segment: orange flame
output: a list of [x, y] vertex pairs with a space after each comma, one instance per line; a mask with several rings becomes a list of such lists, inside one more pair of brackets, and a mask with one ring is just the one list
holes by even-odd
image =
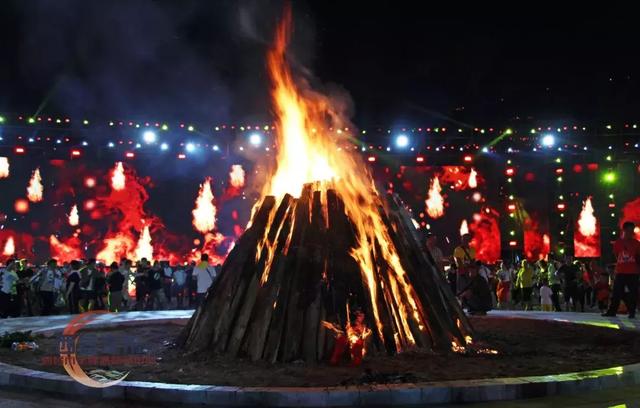
[[478, 184], [477, 181], [477, 173], [474, 168], [471, 168], [468, 181], [468, 186], [471, 188], [476, 188]]
[[590, 237], [596, 234], [597, 228], [597, 221], [594, 215], [594, 211], [591, 200], [591, 197], [588, 197], [583, 203], [583, 205], [578, 222], [579, 230], [582, 235], [586, 237]]
[[[389, 290], [396, 299], [407, 298], [411, 310], [402, 302], [391, 312], [404, 344], [413, 346], [415, 342], [408, 319], [413, 318], [421, 326], [425, 319], [420, 315], [415, 293], [408, 280], [399, 256], [379, 211], [382, 204], [370, 174], [359, 156], [339, 147], [348, 136], [347, 132], [332, 130], [351, 128], [341, 111], [340, 105], [326, 96], [310, 89], [306, 81], [300, 89], [296, 84], [286, 60], [285, 54], [289, 38], [291, 22], [291, 9], [286, 7], [284, 20], [277, 29], [274, 47], [267, 54], [267, 64], [273, 88], [272, 93], [277, 123], [276, 142], [277, 146], [276, 167], [265, 185], [263, 193], [281, 199], [287, 193], [298, 198], [306, 183], [314, 183], [316, 188], [324, 194], [328, 188], [333, 188], [344, 203], [346, 215], [353, 221], [357, 244], [350, 253], [358, 264], [372, 300], [372, 310], [380, 338], [383, 338], [377, 299], [385, 294], [378, 292], [378, 264], [375, 259], [383, 259], [390, 267]], [[278, 239], [268, 244], [273, 247]]]
[[27, 198], [32, 202], [38, 202], [42, 201], [43, 197], [43, 188], [42, 181], [40, 173], [39, 168], [37, 168], [33, 173], [27, 188]]
[[79, 215], [77, 205], [74, 204], [68, 217], [68, 222], [70, 226], [77, 226], [79, 223]]
[[442, 189], [441, 188], [438, 177], [437, 176], [432, 179], [430, 187], [428, 194], [428, 199], [425, 201], [426, 205], [427, 214], [432, 218], [436, 219], [442, 217], [444, 213], [444, 200], [441, 194]]
[[145, 225], [139, 239], [135, 252], [137, 261], [142, 258], [146, 258], [149, 260], [153, 259], [153, 248], [151, 244], [151, 238], [149, 229], [149, 225]]
[[235, 188], [242, 188], [245, 183], [245, 172], [242, 166], [243, 165], [235, 164], [231, 166], [231, 170], [229, 174], [229, 181], [231, 186]]
[[193, 218], [193, 225], [200, 233], [206, 233], [215, 229], [216, 225], [216, 208], [213, 203], [214, 198], [211, 187], [211, 178], [207, 177], [204, 183], [200, 185], [199, 195], [196, 200], [196, 206], [192, 212]]
[[5, 243], [3, 253], [4, 256], [10, 256], [14, 255], [15, 251], [15, 247], [14, 238], [10, 236]]
[[80, 240], [76, 237], [72, 237], [65, 242], [61, 242], [55, 235], [50, 235], [49, 240], [50, 248], [52, 256], [60, 262], [70, 262], [70, 261], [82, 258], [82, 252], [80, 249]]
[[116, 162], [114, 169], [112, 171], [111, 184], [113, 189], [117, 191], [125, 189], [126, 181], [123, 164], [122, 162]]
[[0, 157], [0, 179], [3, 178], [8, 178], [10, 173], [10, 168], [9, 161], [7, 157]]
[[469, 229], [468, 224], [466, 219], [463, 219], [461, 223], [460, 230], [460, 237], [469, 233]]

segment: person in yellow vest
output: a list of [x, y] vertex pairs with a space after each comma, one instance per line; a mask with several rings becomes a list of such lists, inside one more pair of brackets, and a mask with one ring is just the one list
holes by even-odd
[[527, 260], [523, 260], [520, 268], [518, 272], [516, 283], [516, 287], [520, 292], [520, 299], [523, 305], [523, 309], [527, 310], [531, 309], [531, 299], [533, 288], [533, 280], [534, 270], [531, 264]]
[[453, 255], [454, 261], [457, 267], [457, 279], [456, 288], [458, 294], [465, 290], [469, 283], [469, 270], [476, 267], [475, 259], [476, 253], [474, 249], [470, 247], [471, 238], [471, 234], [464, 234], [461, 238], [461, 242], [459, 246], [454, 249]]

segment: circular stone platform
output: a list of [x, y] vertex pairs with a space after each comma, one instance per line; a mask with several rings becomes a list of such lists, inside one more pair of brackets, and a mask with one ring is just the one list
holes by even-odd
[[[357, 406], [420, 405], [509, 400], [549, 396], [640, 384], [640, 364], [630, 365], [576, 373], [526, 377], [434, 382], [410, 384], [338, 387], [224, 387], [200, 385], [187, 385], [132, 381], [124, 381], [117, 385], [103, 389], [89, 388], [64, 375], [32, 370], [0, 362], [0, 386], [16, 389], [54, 392], [68, 396], [80, 396], [92, 398], [163, 403], [188, 403], [218, 406]], [[546, 320], [636, 331], [640, 332], [640, 323], [626, 318], [604, 318], [594, 314], [496, 311], [488, 315], [497, 318], [517, 318]], [[160, 311], [156, 312], [133, 312], [101, 315], [87, 326], [95, 328], [165, 324], [185, 324], [194, 311]], [[10, 332], [31, 330], [34, 334], [59, 335], [72, 316], [59, 316], [7, 319], [2, 320], [1, 332]]]

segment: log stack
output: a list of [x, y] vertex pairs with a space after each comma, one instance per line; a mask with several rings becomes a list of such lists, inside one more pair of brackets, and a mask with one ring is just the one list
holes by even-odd
[[[444, 278], [436, 269], [421, 243], [409, 214], [396, 196], [389, 196], [379, 210], [393, 243], [375, 242], [376, 254], [383, 245], [394, 245], [411, 289], [411, 300], [405, 294], [394, 296], [392, 290], [394, 270], [383, 258], [376, 258], [375, 280], [377, 285], [374, 299], [357, 262], [351, 255], [351, 251], [357, 244], [354, 225], [345, 212], [345, 205], [333, 189], [317, 190], [314, 183], [305, 186], [299, 198], [287, 195], [278, 201], [272, 196], [265, 197], [252, 216], [250, 226], [240, 238], [222, 266], [202, 305], [198, 308], [178, 339], [178, 343], [188, 352], [212, 352], [272, 362], [286, 362], [301, 360], [311, 363], [327, 359], [333, 345], [335, 334], [321, 323], [327, 321], [344, 328], [348, 318], [347, 310], [360, 309], [366, 315], [365, 322], [372, 331], [367, 343], [367, 353], [385, 353], [391, 355], [415, 347], [439, 351], [449, 351], [453, 342], [462, 345], [472, 329]], [[406, 325], [399, 324], [399, 315], [410, 310]], [[379, 323], [374, 316], [374, 305], [378, 307]]]

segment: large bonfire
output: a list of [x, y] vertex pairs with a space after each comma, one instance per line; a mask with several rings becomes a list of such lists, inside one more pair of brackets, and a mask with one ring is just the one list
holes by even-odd
[[268, 52], [267, 65], [273, 87], [272, 93], [277, 125], [277, 154], [275, 166], [264, 188], [263, 199], [256, 204], [249, 225], [222, 267], [220, 277], [210, 289], [204, 303], [196, 312], [182, 334], [179, 342], [189, 351], [211, 350], [235, 356], [245, 355], [255, 360], [290, 361], [297, 359], [315, 361], [327, 358], [336, 332], [350, 328], [355, 321], [348, 311], [358, 310], [365, 315], [367, 351], [393, 354], [416, 347], [444, 350], [462, 350], [471, 340], [471, 329], [459, 306], [422, 249], [409, 216], [397, 199], [382, 200], [360, 156], [340, 147], [345, 143], [333, 129], [348, 127], [348, 122], [333, 106], [331, 99], [297, 83], [285, 58], [291, 24], [291, 13], [288, 8], [276, 33], [274, 47]]

